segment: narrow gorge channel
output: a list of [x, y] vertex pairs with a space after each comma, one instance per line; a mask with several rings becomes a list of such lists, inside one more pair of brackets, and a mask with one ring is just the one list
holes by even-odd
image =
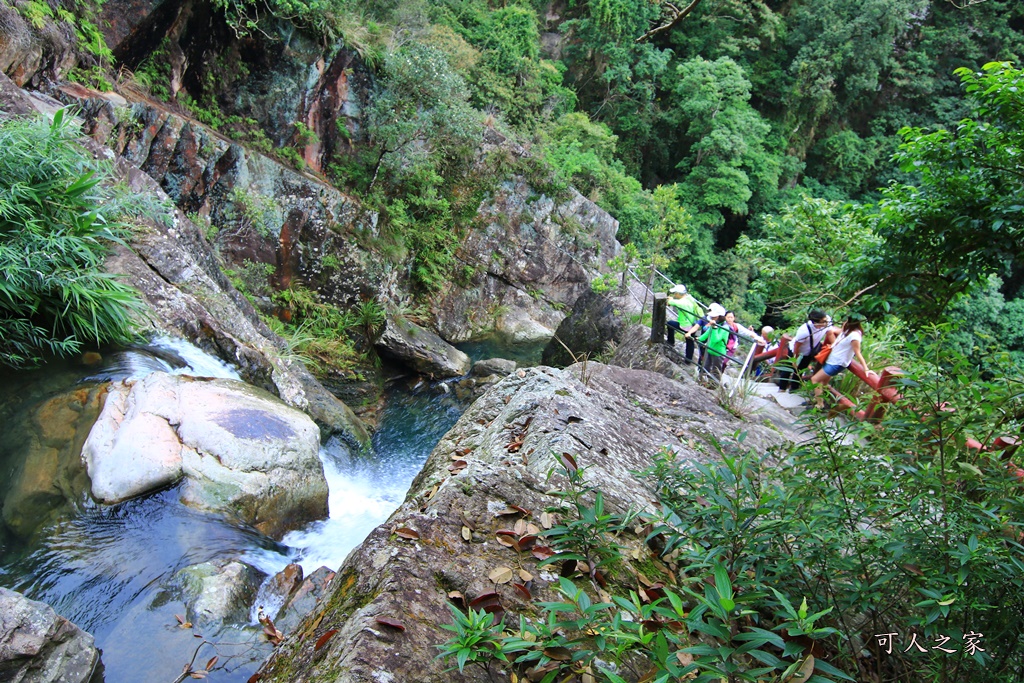
[[[0, 584], [47, 604], [94, 636], [103, 658], [102, 682], [173, 681], [203, 641], [197, 661], [221, 658], [215, 681], [245, 682], [270, 652], [256, 619], [260, 607], [273, 616], [282, 602], [268, 587], [273, 577], [291, 563], [299, 563], [307, 577], [323, 566], [335, 571], [349, 552], [402, 503], [405, 493], [435, 444], [458, 419], [469, 403], [440, 387], [414, 386], [397, 379], [389, 389], [370, 453], [354, 453], [336, 437], [326, 442], [319, 451], [329, 488], [329, 517], [287, 533], [279, 543], [247, 526], [233, 524], [219, 515], [196, 511], [182, 504], [174, 487], [112, 506], [97, 505], [83, 488], [71, 504], [62, 499], [14, 498], [16, 482], [51, 476], [53, 463], [46, 463], [36, 474], [26, 473], [26, 458], [40, 462], [39, 443], [52, 456], [54, 436], [25, 434], [48, 411], [68, 410], [54, 405], [55, 397], [88, 391], [105, 381], [141, 377], [154, 371], [238, 379], [234, 370], [186, 343], [162, 338], [143, 348], [109, 354], [97, 368], [55, 364], [30, 374], [22, 373], [6, 379], [0, 405], [5, 427], [0, 448], [1, 488], [6, 518], [32, 518], [15, 533], [8, 524], [0, 525]], [[239, 605], [234, 618], [219, 626], [179, 623], [188, 614], [185, 593], [195, 565], [228, 560], [249, 564], [261, 585], [250, 604]], [[466, 350], [474, 356], [495, 353], [494, 347], [476, 345]]]

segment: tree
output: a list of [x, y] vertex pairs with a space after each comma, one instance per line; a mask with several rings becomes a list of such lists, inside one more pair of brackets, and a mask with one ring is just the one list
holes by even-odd
[[741, 235], [736, 248], [738, 256], [751, 264], [758, 272], [750, 288], [780, 310], [790, 322], [800, 322], [809, 308], [840, 309], [856, 296], [861, 286], [861, 257], [879, 243], [879, 239], [848, 204], [805, 196], [799, 201], [790, 205], [780, 214], [766, 217], [756, 239]]
[[690, 208], [698, 222], [715, 229], [725, 222], [725, 212], [741, 215], [748, 213], [748, 203], [757, 187], [774, 189], [778, 177], [777, 166], [765, 153], [763, 143], [771, 128], [750, 105], [750, 84], [743, 71], [735, 61], [726, 57], [711, 61], [698, 57], [677, 66], [677, 77], [672, 85], [677, 125], [686, 129], [687, 152], [676, 167], [689, 172], [679, 185], [681, 198]]
[[0, 121], [0, 364], [21, 368], [37, 364], [47, 355], [69, 356], [80, 352], [84, 345], [129, 341], [133, 336], [132, 312], [139, 307], [136, 292], [114, 276], [101, 271], [109, 244], [118, 243], [128, 234], [129, 224], [118, 219], [126, 211], [137, 210], [139, 205], [110, 185], [110, 166], [92, 159], [75, 141], [80, 133], [63, 110], [58, 110], [51, 123], [42, 118]]
[[382, 170], [386, 170], [396, 183], [419, 175], [435, 173], [446, 167], [466, 163], [480, 137], [480, 116], [468, 103], [469, 93], [464, 80], [451, 69], [441, 50], [418, 43], [410, 43], [388, 54], [385, 63], [383, 84], [373, 99], [369, 114], [369, 133], [377, 148], [378, 158], [373, 174], [372, 187]]
[[886, 188], [874, 220], [874, 231], [884, 240], [872, 256], [867, 277], [880, 285], [879, 291], [910, 302], [909, 314], [921, 319], [938, 316], [958, 295], [980, 284], [993, 274], [1007, 277], [1007, 291], [1014, 292], [1024, 281], [1024, 127], [1024, 73], [1005, 63], [989, 63], [978, 74], [967, 69], [958, 70], [972, 114], [951, 130], [941, 129], [931, 132], [909, 127], [901, 131], [903, 142], [895, 158], [903, 171], [917, 175], [917, 183], [894, 183]]

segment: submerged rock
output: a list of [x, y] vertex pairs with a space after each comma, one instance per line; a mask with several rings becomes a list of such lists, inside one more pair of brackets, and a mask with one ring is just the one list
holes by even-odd
[[[591, 363], [560, 370], [542, 367], [519, 370], [505, 377], [474, 403], [432, 452], [402, 506], [351, 553], [330, 584], [330, 591], [261, 669], [263, 683], [415, 681], [419, 683], [490, 680], [485, 672], [468, 667], [463, 675], [449, 669], [451, 663], [435, 659], [438, 646], [452, 635], [439, 627], [452, 621], [447, 602], [461, 593], [466, 602], [494, 593], [489, 604], [507, 614], [506, 623], [517, 623], [518, 615], [537, 616], [537, 602], [557, 599], [558, 567], [538, 568], [534, 555], [501, 544], [497, 531], [519, 538], [536, 534], [545, 523], [541, 512], [561, 501], [549, 491], [566, 487], [564, 476], [547, 476], [558, 467], [554, 454], [569, 453], [584, 470], [584, 478], [603, 492], [606, 510], [617, 513], [652, 507], [653, 483], [634, 474], [652, 466], [654, 454], [667, 447], [681, 460], [706, 461], [713, 457], [712, 440], [733, 443], [732, 434], [742, 429], [748, 433], [743, 445], [761, 451], [797, 438], [795, 432], [739, 421], [716, 404], [711, 394], [691, 381], [681, 382], [652, 372]], [[614, 539], [624, 550], [611, 580], [635, 590], [638, 572], [655, 581], [670, 572], [644, 545], [645, 534], [626, 531]], [[497, 583], [491, 576], [501, 567], [528, 572]], [[596, 598], [586, 578], [577, 582]], [[555, 515], [555, 524], [567, 518], [569, 512]]]
[[178, 579], [181, 585], [189, 621], [199, 628], [218, 628], [226, 624], [248, 623], [251, 604], [266, 574], [245, 563], [233, 560], [217, 560], [187, 567], [178, 572]]
[[198, 379], [157, 372], [139, 380], [113, 384], [101, 414], [84, 445], [82, 455], [91, 478], [93, 497], [103, 503], [112, 504], [182, 480], [181, 501], [200, 509], [229, 512], [266, 534], [279, 539], [286, 531], [327, 514], [327, 486], [319, 456], [319, 431], [310, 418], [268, 394], [239, 381]]
[[385, 329], [376, 342], [377, 347], [386, 354], [407, 365], [419, 373], [439, 378], [448, 378], [466, 375], [471, 367], [471, 361], [468, 356], [433, 333], [398, 315], [388, 318]]
[[90, 683], [100, 663], [100, 654], [95, 646], [93, 637], [68, 620], [58, 615], [46, 604], [31, 600], [16, 592], [0, 587], [0, 680], [11, 683]]
[[44, 524], [60, 516], [69, 505], [82, 499], [89, 489], [89, 482], [81, 460], [81, 448], [100, 411], [106, 386], [80, 386], [44, 400], [25, 412], [6, 419], [0, 439], [0, 461], [5, 457], [14, 458], [8, 481], [0, 483], [0, 493], [3, 501], [2, 514], [4, 524], [20, 537], [27, 537]]

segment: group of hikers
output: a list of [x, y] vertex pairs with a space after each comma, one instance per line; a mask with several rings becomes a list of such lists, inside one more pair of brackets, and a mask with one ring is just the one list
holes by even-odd
[[[719, 303], [712, 303], [705, 309], [687, 290], [686, 286], [679, 284], [670, 288], [667, 305], [675, 309], [677, 319], [667, 322], [668, 344], [675, 346], [676, 333], [681, 333], [685, 341], [684, 360], [693, 364], [696, 347], [700, 348], [697, 362], [702, 370], [719, 381], [728, 361], [735, 360], [735, 350], [741, 338], [760, 345], [768, 351], [778, 347], [778, 343], [771, 341], [775, 330], [769, 326], [763, 327], [760, 334], [736, 322], [734, 312], [725, 310]], [[792, 368], [786, 370], [778, 385], [782, 391], [792, 391], [800, 385], [802, 375], [813, 362], [818, 364], [811, 377], [817, 407], [823, 407], [822, 392], [831, 380], [849, 366], [856, 357], [867, 373], [868, 367], [861, 352], [863, 318], [856, 313], [848, 316], [841, 327], [834, 326], [830, 317], [822, 310], [812, 308], [806, 321], [797, 331], [791, 342]]]

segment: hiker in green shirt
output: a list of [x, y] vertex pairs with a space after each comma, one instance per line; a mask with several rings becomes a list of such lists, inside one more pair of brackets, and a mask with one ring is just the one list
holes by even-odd
[[714, 303], [709, 306], [707, 318], [711, 323], [698, 340], [705, 345], [702, 363], [703, 368], [717, 378], [721, 377], [724, 367], [730, 330], [726, 324], [725, 317], [726, 312], [721, 305]]
[[[675, 331], [684, 332], [690, 329], [703, 314], [701, 305], [689, 294], [685, 285], [678, 284], [669, 289], [669, 295], [666, 304], [676, 310], [677, 320], [667, 322], [668, 344], [675, 346]], [[685, 336], [685, 358], [686, 362], [692, 362], [695, 344], [692, 337]]]

